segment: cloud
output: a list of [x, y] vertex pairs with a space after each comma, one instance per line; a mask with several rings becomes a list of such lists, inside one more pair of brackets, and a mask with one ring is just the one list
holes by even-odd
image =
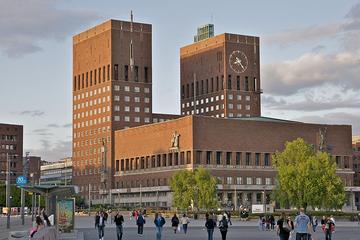
[[294, 44], [304, 42], [312, 42], [326, 38], [334, 38], [340, 40], [342, 43], [343, 48], [347, 49], [351, 48], [356, 50], [360, 49], [360, 41], [356, 41], [356, 37], [359, 36], [360, 30], [360, 3], [358, 3], [351, 7], [351, 8], [341, 21], [322, 25], [315, 25], [298, 28], [289, 29], [282, 32], [266, 36], [264, 36], [263, 41], [264, 43], [272, 45], [288, 46]]
[[52, 128], [68, 128], [72, 126], [72, 124], [70, 123], [61, 125], [53, 123], [54, 124], [48, 124], [47, 127]]
[[42, 116], [46, 113], [44, 111], [36, 110], [25, 110], [21, 112], [16, 113], [22, 115], [27, 115], [33, 117], [37, 117]]
[[72, 148], [72, 146], [71, 141], [58, 141], [54, 143], [49, 140], [43, 139], [39, 142], [41, 142], [41, 147], [37, 149], [26, 149], [26, 151], [30, 151], [32, 155], [41, 156], [42, 159], [48, 161], [56, 161], [61, 159], [67, 157], [71, 156]]
[[61, 41], [78, 31], [80, 27], [87, 25], [88, 23], [98, 19], [98, 15], [94, 12], [82, 10], [70, 9], [62, 9], [56, 6], [56, 0], [2, 0], [0, 10], [0, 30], [1, 34], [0, 43], [0, 50], [9, 57], [19, 57], [42, 50], [41, 49], [40, 42], [44, 40], [54, 40]]
[[296, 93], [301, 90], [316, 86], [320, 86], [326, 84], [330, 84], [342, 86], [348, 89], [360, 89], [360, 83], [359, 79], [360, 73], [360, 56], [347, 52], [334, 54], [310, 53], [306, 53], [295, 59], [282, 62], [268, 64], [263, 67], [262, 78], [264, 79], [262, 82], [264, 90], [267, 93], [277, 95], [291, 95]]
[[310, 115], [299, 118], [296, 119], [296, 120], [304, 122], [318, 123], [323, 124], [339, 124], [352, 125], [352, 129], [353, 135], [359, 135], [360, 133], [360, 116], [359, 114], [355, 114], [344, 112], [332, 112], [334, 113], [329, 113], [322, 115]]
[[324, 85], [326, 86], [317, 87], [303, 91], [297, 94], [289, 96], [280, 96], [264, 95], [262, 98], [262, 102], [266, 109], [277, 110], [287, 110], [308, 112], [329, 110], [340, 109], [356, 110], [360, 111], [360, 91], [354, 91], [350, 89], [346, 89], [343, 87], [328, 85]]
[[34, 135], [45, 136], [50, 136], [55, 135], [51, 132], [49, 132], [49, 129], [43, 128], [39, 129], [34, 129], [30, 135]]

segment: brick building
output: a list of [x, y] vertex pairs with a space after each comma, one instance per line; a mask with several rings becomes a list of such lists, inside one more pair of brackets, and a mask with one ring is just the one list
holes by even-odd
[[110, 20], [75, 36], [73, 43], [73, 184], [80, 186], [80, 193], [87, 201], [90, 192], [92, 203], [118, 203], [124, 206], [152, 206], [171, 207], [171, 193], [169, 187], [169, 179], [177, 169], [193, 169], [201, 165], [209, 169], [219, 180], [219, 200], [222, 204], [236, 206], [261, 203], [263, 199], [267, 199], [274, 186], [275, 171], [272, 166], [271, 159], [274, 152], [283, 150], [285, 142], [302, 137], [316, 148], [331, 153], [338, 165], [337, 172], [344, 182], [349, 195], [346, 208], [353, 207], [354, 199], [354, 179], [351, 137], [351, 125], [326, 125], [312, 124], [261, 117], [260, 58], [259, 37], [224, 33], [215, 37], [209, 25], [204, 34], [194, 38], [198, 41], [180, 49], [180, 70], [181, 116], [152, 113], [152, 28], [150, 24], [134, 23], [131, 18], [131, 22]]
[[[87, 192], [89, 187], [95, 192], [94, 198], [98, 200], [107, 195], [109, 190], [113, 187], [114, 161], [114, 132], [117, 130], [171, 119], [178, 116], [167, 114], [152, 114], [152, 25], [143, 23], [134, 23], [131, 18], [130, 22], [126, 21], [110, 20], [78, 34], [73, 37], [73, 161], [74, 175], [73, 182], [80, 187], [80, 194], [88, 196]], [[102, 193], [101, 197], [96, 193]]]
[[[360, 187], [360, 135], [358, 136], [353, 136], [352, 140], [353, 150], [353, 168], [355, 173], [354, 176], [354, 186]], [[360, 194], [358, 191], [355, 195], [355, 202], [358, 210], [360, 210]]]
[[[301, 137], [318, 149], [322, 148], [333, 156], [338, 165], [337, 173], [343, 180], [347, 188], [353, 186], [353, 180], [351, 138], [351, 126], [343, 125], [327, 125], [311, 124], [259, 117], [253, 118], [225, 119], [194, 115], [166, 122], [116, 131], [115, 136], [116, 147], [115, 152], [115, 187], [112, 191], [114, 202], [127, 206], [139, 206], [141, 201], [141, 206], [156, 206], [167, 207], [171, 206], [171, 194], [169, 188], [169, 180], [173, 173], [180, 169], [194, 169], [200, 165], [208, 169], [219, 179], [219, 201], [225, 205], [249, 205], [257, 203], [262, 203], [265, 190], [268, 199], [273, 186], [276, 173], [272, 166], [272, 154], [284, 149], [284, 143]], [[320, 142], [321, 134], [325, 140], [325, 145]]]
[[[29, 182], [34, 183], [38, 183], [40, 178], [40, 177], [41, 157], [33, 156], [29, 156], [28, 159], [28, 175], [27, 177]], [[26, 160], [26, 157], [25, 158]]]
[[6, 124], [0, 123], [0, 170], [1, 172], [0, 177], [0, 181], [6, 181], [7, 164], [7, 160], [10, 160], [10, 165], [11, 179], [13, 184], [17, 176], [22, 175], [23, 165], [23, 126], [21, 125]]

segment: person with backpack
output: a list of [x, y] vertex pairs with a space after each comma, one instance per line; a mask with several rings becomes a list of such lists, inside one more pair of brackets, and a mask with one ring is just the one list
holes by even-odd
[[208, 240], [213, 240], [213, 235], [214, 229], [216, 225], [216, 222], [212, 219], [214, 218], [210, 217], [209, 213], [206, 213], [206, 219], [205, 226], [207, 230], [208, 236]]
[[187, 232], [187, 230], [189, 222], [190, 222], [188, 217], [187, 217], [185, 213], [184, 212], [182, 219], [181, 217], [181, 222], [184, 233], [185, 235]]
[[179, 219], [175, 213], [171, 220], [172, 226], [175, 234], [176, 234], [178, 229], [179, 223], [180, 222]]
[[222, 240], [226, 240], [226, 237], [228, 229], [228, 219], [227, 221], [226, 216], [223, 216], [219, 223], [219, 228], [222, 238]]
[[146, 223], [145, 219], [141, 213], [140, 212], [137, 218], [136, 223], [138, 227], [138, 234], [140, 235], [144, 234], [143, 233], [144, 224]]
[[286, 218], [286, 214], [283, 212], [282, 211], [280, 219], [277, 222], [277, 228], [276, 230], [280, 240], [287, 240], [290, 238], [290, 234], [291, 232], [294, 228], [293, 222], [289, 219]]
[[116, 227], [117, 238], [118, 240], [122, 240], [123, 232], [123, 225], [122, 225], [124, 222], [124, 217], [118, 212], [117, 212], [114, 218], [114, 220]]
[[310, 230], [311, 226], [310, 218], [304, 213], [304, 208], [300, 208], [300, 214], [297, 216], [296, 217], [294, 223], [295, 223], [296, 235], [296, 240], [308, 240]]

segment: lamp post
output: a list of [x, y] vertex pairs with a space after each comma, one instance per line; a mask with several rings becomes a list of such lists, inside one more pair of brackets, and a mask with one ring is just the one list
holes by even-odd
[[266, 215], [266, 186], [263, 187], [264, 191], [263, 190], [264, 197], [264, 215]]
[[[21, 217], [22, 225], [25, 225], [24, 206], [25, 208], [25, 191], [22, 187], [21, 189]], [[23, 176], [27, 177], [28, 173], [29, 160], [29, 156], [30, 152], [26, 152], [26, 156], [24, 161], [23, 159]]]
[[11, 181], [10, 174], [10, 167], [11, 157], [15, 158], [19, 155], [15, 154], [12, 154], [6, 153], [7, 161], [6, 182], [6, 199], [7, 217], [7, 226], [8, 230], [10, 228], [10, 224], [11, 206], [11, 184], [10, 186]]

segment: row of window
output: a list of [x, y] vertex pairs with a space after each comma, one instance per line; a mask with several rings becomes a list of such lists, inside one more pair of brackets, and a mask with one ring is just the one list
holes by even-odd
[[8, 144], [2, 144], [1, 147], [1, 149], [10, 150], [16, 150], [17, 148], [17, 146], [16, 145]]
[[228, 74], [227, 84], [228, 85], [224, 86], [224, 76], [222, 75], [221, 77], [217, 76], [209, 79], [198, 81], [193, 82], [190, 84], [183, 84], [181, 87], [181, 98], [183, 99], [192, 97], [204, 94], [212, 93], [217, 92], [220, 90], [224, 90], [224, 88], [231, 90], [233, 89], [247, 91], [258, 91], [257, 80], [254, 76], [251, 83], [249, 76], [245, 76], [243, 80], [242, 80], [240, 76], [236, 76], [236, 88], [234, 88], [232, 81], [232, 76]]
[[[233, 177], [229, 176], [227, 177], [223, 177], [225, 178], [219, 177], [217, 178], [218, 184], [237, 185], [244, 185], [242, 184], [250, 185], [254, 184], [259, 185], [265, 184], [266, 185], [272, 185], [272, 178], [251, 177]], [[244, 180], [245, 178], [245, 182]]]
[[[211, 103], [215, 101], [224, 100], [224, 95], [222, 94], [223, 95], [213, 97], [205, 98], [198, 100], [196, 100], [196, 105], [200, 105], [209, 103], [210, 101]], [[194, 106], [194, 101], [190, 101], [185, 104], [186, 103], [182, 103], [182, 108], [193, 106]], [[228, 100], [234, 100], [234, 95], [232, 94], [228, 94]], [[242, 95], [236, 95], [236, 100], [241, 101], [242, 99]], [[245, 96], [245, 100], [248, 101], [252, 100], [251, 99], [251, 97], [249, 96]]]
[[16, 141], [17, 137], [16, 135], [1, 135], [1, 139], [0, 140], [7, 141]]
[[[223, 110], [225, 106], [223, 105], [225, 104], [221, 104], [221, 105], [210, 106], [203, 108], [196, 109], [196, 115], [197, 114], [206, 112], [205, 113], [221, 110], [219, 109]], [[249, 105], [245, 105], [245, 109], [246, 111], [250, 111], [251, 110], [251, 106]], [[186, 115], [192, 114], [193, 115], [195, 111], [195, 110], [190, 110], [192, 111], [186, 111]], [[236, 107], [237, 110], [242, 110], [242, 106], [241, 104], [237, 104]], [[228, 108], [231, 110], [235, 109], [234, 108], [234, 105], [232, 104], [228, 104]], [[233, 113], [229, 113], [228, 116], [229, 117], [234, 117]], [[183, 110], [182, 115], [185, 115], [185, 111], [184, 112]], [[222, 114], [221, 117], [224, 117], [224, 114]], [[218, 115], [217, 117], [219, 117]]]
[[109, 132], [111, 131], [111, 127], [109, 126], [105, 127], [104, 125], [104, 127], [96, 128], [84, 131], [78, 131], [74, 132], [74, 138], [77, 138], [90, 136], [99, 134]]
[[[95, 96], [102, 93], [109, 92], [110, 92], [110, 86], [106, 86], [108, 87], [104, 87], [92, 90], [88, 92], [88, 91], [85, 92], [80, 94], [74, 95], [74, 101], [75, 101], [88, 98], [89, 97]], [[141, 87], [133, 87], [133, 92], [136, 93], [140, 93], [142, 89]], [[124, 86], [124, 90], [125, 92], [129, 92], [131, 91], [131, 87], [129, 86]], [[143, 90], [144, 93], [150, 93], [150, 88], [146, 87], [144, 87]], [[115, 84], [114, 87], [114, 91], [120, 91], [120, 86]]]
[[[114, 64], [113, 69], [109, 64], [106, 66], [100, 67], [96, 69], [74, 76], [73, 83], [73, 87], [74, 91], [94, 86], [103, 82], [110, 81], [111, 79], [116, 80], [120, 80], [129, 81], [131, 75], [134, 82], [139, 82], [142, 78], [142, 82], [147, 83], [149, 82], [149, 71], [148, 67], [144, 67], [142, 74], [139, 66], [133, 66], [123, 65], [123, 74], [118, 74], [120, 73], [118, 64]], [[142, 76], [140, 79], [140, 73]]]

